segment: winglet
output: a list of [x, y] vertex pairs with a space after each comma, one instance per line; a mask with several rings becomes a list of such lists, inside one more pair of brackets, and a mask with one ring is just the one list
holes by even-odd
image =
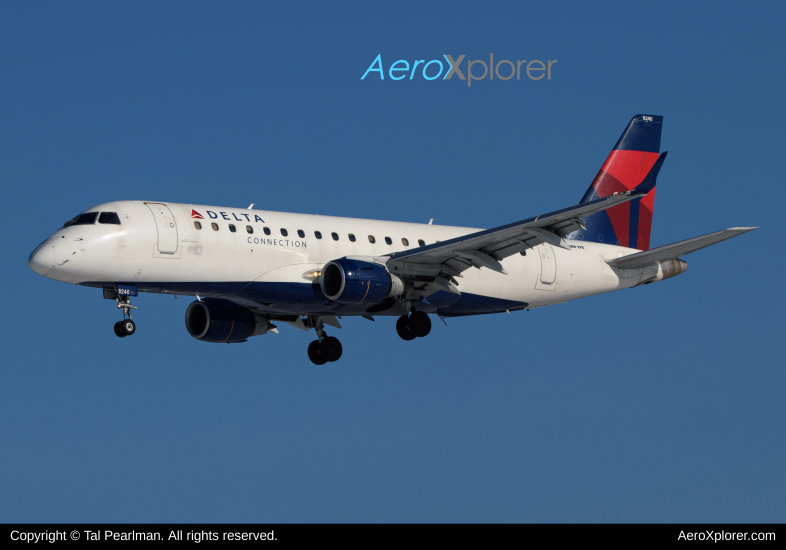
[[659, 157], [642, 182], [636, 188], [632, 190], [632, 194], [643, 194], [645, 195], [655, 187], [656, 183], [656, 179], [663, 163], [667, 155], [667, 152], [663, 152]]

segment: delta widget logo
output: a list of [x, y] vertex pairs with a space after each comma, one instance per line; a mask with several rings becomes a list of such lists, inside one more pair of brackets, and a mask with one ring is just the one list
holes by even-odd
[[[259, 216], [255, 214], [253, 215], [254, 219], [251, 221], [251, 215], [244, 213], [238, 215], [243, 216], [239, 218], [237, 213], [233, 212], [221, 212], [205, 211], [210, 219], [216, 219], [221, 218], [228, 221], [235, 221], [244, 222], [242, 221], [252, 222], [250, 221], [265, 223], [265, 221]], [[195, 219], [205, 219], [203, 215], [192, 208], [191, 217]], [[228, 217], [231, 214], [233, 218]]]

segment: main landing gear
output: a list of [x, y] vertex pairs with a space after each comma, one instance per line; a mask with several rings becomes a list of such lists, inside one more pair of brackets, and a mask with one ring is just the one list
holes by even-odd
[[308, 347], [308, 355], [310, 360], [316, 365], [323, 365], [329, 362], [335, 362], [341, 357], [343, 350], [340, 341], [334, 337], [326, 337], [321, 340], [316, 340], [311, 342]]
[[117, 336], [120, 337], [130, 336], [134, 334], [136, 329], [134, 321], [131, 319], [130, 310], [133, 309], [138, 309], [130, 304], [130, 300], [128, 296], [121, 297], [117, 297], [117, 308], [123, 310], [124, 319], [114, 324], [114, 331]]
[[431, 332], [431, 322], [429, 317], [425, 312], [412, 311], [410, 315], [404, 315], [397, 320], [396, 327], [397, 333], [403, 340], [408, 341], [414, 340], [417, 337], [425, 337]]
[[321, 318], [318, 318], [314, 324], [318, 339], [310, 343], [307, 350], [309, 359], [316, 365], [323, 365], [329, 362], [336, 362], [342, 355], [343, 349], [339, 340], [334, 337], [330, 337], [325, 334]]
[[[314, 328], [319, 338], [310, 343], [307, 350], [309, 359], [316, 365], [323, 365], [329, 362], [336, 362], [342, 355], [342, 345], [337, 338], [327, 336], [324, 331], [324, 325], [321, 317], [309, 316], [308, 320], [304, 320], [307, 328]], [[410, 314], [402, 316], [397, 320], [396, 329], [399, 336], [404, 340], [409, 341], [419, 337], [425, 337], [431, 332], [432, 324], [427, 313], [416, 311], [409, 306]]]

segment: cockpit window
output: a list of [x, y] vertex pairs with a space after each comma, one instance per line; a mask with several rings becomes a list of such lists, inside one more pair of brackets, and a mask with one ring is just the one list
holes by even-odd
[[74, 225], [90, 225], [95, 224], [98, 213], [96, 212], [89, 212], [80, 214], [65, 223], [63, 227], [68, 227]]
[[101, 212], [98, 218], [98, 222], [102, 224], [113, 224], [120, 225], [121, 223], [117, 213], [113, 212]]

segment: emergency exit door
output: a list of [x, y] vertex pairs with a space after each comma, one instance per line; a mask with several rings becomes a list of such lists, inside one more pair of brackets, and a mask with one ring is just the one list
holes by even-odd
[[541, 282], [546, 285], [550, 285], [554, 283], [556, 279], [556, 260], [551, 245], [547, 243], [544, 243], [538, 246], [541, 257]]
[[556, 287], [557, 270], [556, 259], [552, 246], [547, 243], [543, 243], [534, 248], [540, 257], [541, 271], [536, 283], [535, 288], [541, 290], [554, 291]]
[[154, 217], [157, 229], [158, 249], [159, 253], [164, 254], [176, 254], [178, 245], [178, 234], [175, 219], [168, 207], [164, 204], [160, 203], [145, 203], [151, 211]]

